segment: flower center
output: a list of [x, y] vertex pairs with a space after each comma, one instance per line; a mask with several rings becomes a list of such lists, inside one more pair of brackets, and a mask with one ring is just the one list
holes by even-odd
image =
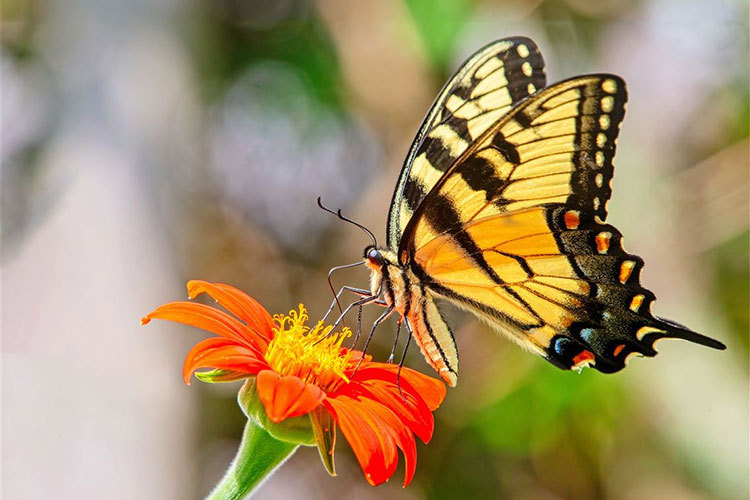
[[344, 339], [351, 336], [351, 331], [345, 327], [341, 333], [331, 334], [332, 326], [324, 326], [320, 321], [311, 329], [303, 324], [309, 319], [305, 308], [301, 303], [298, 311], [293, 310], [287, 315], [274, 315], [279, 328], [274, 329], [274, 337], [266, 350], [265, 358], [272, 369], [281, 375], [293, 375], [326, 391], [334, 390], [343, 383], [349, 383], [346, 372], [351, 363], [351, 352], [341, 353], [341, 345]]

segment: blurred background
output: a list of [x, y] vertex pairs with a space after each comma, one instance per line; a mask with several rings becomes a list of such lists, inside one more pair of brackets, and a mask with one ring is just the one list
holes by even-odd
[[[659, 296], [655, 311], [727, 343], [724, 353], [677, 341], [659, 343], [661, 354], [654, 360], [638, 359], [618, 375], [564, 373], [501, 338], [471, 317], [449, 309], [462, 357], [460, 383], [436, 414], [436, 433], [429, 446], [419, 445], [419, 466], [413, 484], [402, 490], [403, 465], [388, 485], [369, 487], [343, 438], [337, 449], [338, 478], [327, 476], [314, 448], [302, 448], [258, 493], [257, 498], [449, 499], [454, 498], [563, 499], [748, 499], [749, 162], [748, 5], [744, 0], [551, 0], [545, 1], [409, 0], [347, 1], [259, 0], [2, 0], [0, 82], [2, 86], [2, 496], [6, 499], [198, 499], [208, 492], [234, 455], [244, 420], [234, 398], [239, 385], [182, 384], [181, 360], [202, 333], [161, 321], [140, 329], [139, 318], [161, 303], [186, 298], [184, 283], [191, 278], [230, 283], [252, 294], [272, 312], [285, 312], [303, 301], [318, 318], [330, 302], [325, 276], [331, 266], [357, 261], [367, 241], [361, 232], [316, 208], [317, 195], [383, 236], [390, 197], [406, 151], [437, 90], [468, 55], [491, 40], [513, 35], [532, 36], [546, 57], [549, 82], [588, 72], [615, 72], [628, 81], [630, 98], [618, 148], [609, 220], [626, 234], [626, 248], [647, 261], [641, 280]], [[391, 323], [379, 330], [370, 353], [384, 361], [396, 330]], [[337, 284], [366, 285], [367, 273], [361, 268], [337, 274]], [[411, 350], [406, 364], [433, 376], [416, 349]]]

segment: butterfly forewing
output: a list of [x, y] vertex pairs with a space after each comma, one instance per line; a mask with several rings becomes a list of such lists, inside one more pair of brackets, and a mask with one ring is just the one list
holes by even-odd
[[399, 255], [431, 291], [468, 308], [523, 345], [539, 353], [563, 369], [592, 363], [599, 371], [618, 371], [630, 354], [654, 355], [653, 342], [664, 337], [680, 337], [717, 348], [722, 344], [650, 315], [653, 294], [638, 283], [642, 260], [625, 252], [620, 245], [621, 236], [615, 227], [603, 224], [613, 171], [612, 158], [626, 99], [625, 82], [613, 75], [589, 75], [568, 80], [544, 89], [512, 109], [462, 152], [417, 208], [400, 242]]
[[397, 248], [403, 231], [415, 210], [445, 172], [470, 145], [514, 106], [545, 85], [544, 62], [537, 46], [532, 40], [524, 37], [514, 37], [497, 41], [480, 50], [467, 61], [443, 88], [426, 117], [411, 147], [395, 189], [389, 214], [387, 231], [389, 247]]

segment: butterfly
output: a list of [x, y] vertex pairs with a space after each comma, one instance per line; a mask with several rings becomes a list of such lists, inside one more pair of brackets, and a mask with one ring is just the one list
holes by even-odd
[[621, 232], [605, 222], [613, 172], [613, 158], [627, 98], [625, 82], [614, 74], [581, 75], [546, 87], [544, 61], [536, 44], [526, 37], [515, 37], [494, 41], [471, 56], [441, 90], [414, 139], [396, 185], [387, 221], [387, 247], [367, 246], [363, 260], [371, 272], [369, 296], [358, 303], [376, 300], [387, 308], [376, 324], [396, 311], [417, 342], [426, 360], [451, 387], [457, 383], [459, 357], [455, 339], [435, 299], [444, 299], [470, 311], [503, 334], [562, 369], [581, 369], [587, 365], [607, 374], [621, 370], [632, 355], [655, 356], [654, 342], [664, 338], [679, 338], [716, 349], [726, 349], [722, 343], [650, 313], [655, 295], [639, 283], [642, 259], [623, 250]]

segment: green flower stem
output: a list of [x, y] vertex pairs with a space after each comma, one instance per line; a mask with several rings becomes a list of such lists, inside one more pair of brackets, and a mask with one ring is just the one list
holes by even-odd
[[247, 497], [256, 489], [277, 469], [290, 457], [297, 448], [297, 444], [277, 440], [261, 427], [252, 419], [248, 419], [243, 434], [242, 440], [237, 454], [221, 481], [208, 496], [206, 500], [240, 500]]

